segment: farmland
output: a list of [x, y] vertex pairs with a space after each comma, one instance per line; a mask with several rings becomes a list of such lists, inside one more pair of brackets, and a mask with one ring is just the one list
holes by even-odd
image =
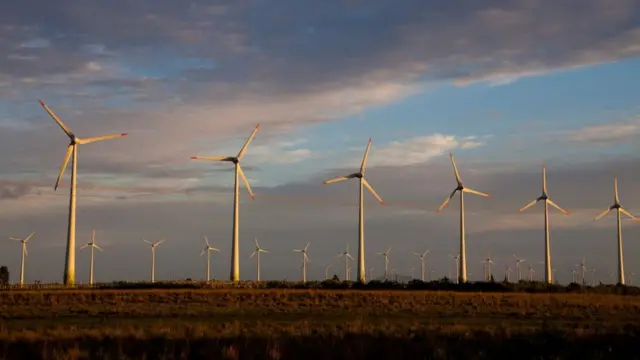
[[602, 294], [553, 294], [446, 292], [399, 290], [362, 291], [357, 290], [225, 289], [192, 290], [55, 290], [0, 292], [0, 359], [36, 358], [159, 358], [225, 358], [232, 359], [255, 358], [273, 359], [306, 358], [437, 358], [488, 358], [513, 357], [516, 351], [528, 349], [523, 357], [580, 355], [585, 358], [616, 358], [628, 354], [640, 328], [640, 297]]

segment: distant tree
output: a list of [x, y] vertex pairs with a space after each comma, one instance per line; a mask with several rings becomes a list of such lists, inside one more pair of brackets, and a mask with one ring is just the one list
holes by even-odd
[[338, 283], [340, 280], [339, 278], [335, 273], [332, 278], [333, 281], [337, 281]]
[[495, 281], [493, 274], [492, 274], [490, 278], [490, 282], [494, 283]]
[[8, 285], [10, 277], [8, 276], [10, 275], [7, 267], [5, 266], [1, 266], [0, 269], [0, 284]]

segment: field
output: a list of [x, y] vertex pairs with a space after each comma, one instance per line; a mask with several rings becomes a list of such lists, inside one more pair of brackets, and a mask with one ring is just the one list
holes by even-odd
[[640, 297], [605, 294], [482, 293], [474, 292], [392, 290], [192, 289], [188, 290], [67, 290], [15, 291], [0, 292], [0, 359], [65, 359], [80, 358], [111, 359], [369, 359], [454, 359], [539, 359], [544, 358], [627, 359], [640, 357], [634, 349], [640, 328]]

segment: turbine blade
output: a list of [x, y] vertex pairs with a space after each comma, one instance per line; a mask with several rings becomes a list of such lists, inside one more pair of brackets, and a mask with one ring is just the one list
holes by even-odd
[[637, 218], [631, 214], [626, 210], [624, 208], [620, 207], [619, 209], [621, 213], [622, 213], [628, 217], [633, 220], [637, 220]]
[[216, 248], [210, 247], [209, 249], [210, 251], [214, 251], [219, 252], [220, 250]]
[[203, 250], [200, 255], [201, 256], [203, 256], [205, 254], [206, 250]]
[[324, 184], [329, 184], [338, 182], [345, 181], [351, 178], [350, 176], [342, 176], [327, 180], [322, 183]]
[[415, 255], [417, 256], [421, 256], [423, 255], [415, 252], [411, 252]]
[[548, 203], [566, 215], [569, 215], [569, 212], [563, 209], [553, 202], [552, 200], [548, 199], [547, 198]]
[[103, 140], [113, 139], [127, 136], [129, 134], [127, 133], [122, 133], [118, 134], [113, 134], [82, 139], [76, 139], [77, 144], [87, 144]]
[[204, 236], [205, 244], [208, 246], [206, 247], [210, 247], [207, 236], [206, 235]]
[[8, 239], [16, 241], [21, 241], [23, 240], [19, 238], [15, 238], [11, 237]]
[[349, 254], [346, 255], [352, 260], [356, 260]]
[[95, 230], [96, 229], [92, 230], [92, 243], [95, 244]]
[[450, 158], [453, 166], [454, 172], [455, 178], [456, 176], [456, 181], [460, 184], [462, 184], [462, 181], [459, 174], [455, 161], [453, 154], [450, 151]]
[[67, 150], [58, 176], [54, 187], [54, 191], [57, 190], [57, 186], [58, 187], [65, 170], [68, 164], [72, 154], [74, 150], [74, 145], [70, 144], [69, 144], [67, 148]]
[[39, 100], [39, 101], [41, 105], [47, 112], [56, 122], [60, 127], [69, 137], [69, 138], [73, 139], [74, 135], [72, 131], [65, 125], [49, 107], [41, 100]]
[[217, 161], [230, 161], [231, 159], [230, 157], [216, 156], [191, 156], [190, 159], [195, 160]]
[[473, 194], [486, 197], [491, 197], [491, 195], [486, 193], [481, 192], [470, 188], [464, 188], [462, 191]]
[[619, 202], [618, 183], [618, 181], [617, 176], [614, 176], [614, 200], [615, 204], [618, 204]]
[[103, 252], [104, 250], [97, 245], [94, 244], [94, 247], [100, 251]]
[[521, 212], [533, 206], [537, 203], [538, 200], [536, 199], [527, 204], [518, 211]]
[[83, 249], [89, 246], [90, 245], [86, 244], [82, 246], [81, 245], [80, 249]]
[[255, 255], [257, 251], [255, 251], [249, 256], [249, 260], [250, 259]]
[[259, 130], [260, 124], [258, 124], [254, 129], [250, 136], [245, 143], [241, 149], [237, 156], [238, 160], [240, 160], [243, 158], [248, 146], [251, 142], [255, 136], [258, 130]]
[[34, 232], [33, 232], [29, 234], [24, 240], [25, 243], [29, 241], [29, 239], [36, 233]]
[[154, 244], [157, 246], [165, 241], [163, 238], [162, 240], [160, 240]]
[[259, 248], [259, 243], [258, 245], [257, 237], [254, 237], [254, 242], [257, 248]]
[[364, 176], [366, 168], [367, 158], [368, 160], [368, 155], [370, 150], [372, 139], [373, 138], [369, 138], [369, 140], [364, 154], [363, 159], [361, 164], [360, 173]]
[[387, 256], [390, 252], [392, 248], [393, 247], [389, 247], [385, 254], [387, 254]]
[[28, 252], [27, 250], [26, 243], [23, 248], [24, 250], [25, 256], [28, 256]]
[[269, 253], [270, 253], [270, 251], [263, 249], [259, 249], [260, 252]]
[[304, 249], [306, 252], [310, 244], [310, 242], [308, 242]]
[[544, 164], [542, 167], [542, 188], [543, 194], [546, 194], [547, 192], [546, 172], [546, 167]]
[[611, 208], [608, 208], [592, 219], [593, 221], [597, 221], [598, 220], [609, 213], [611, 210]]
[[145, 239], [143, 239], [141, 240], [150, 245], [152, 245], [154, 244], [149, 241]]
[[385, 205], [385, 203], [382, 199], [372, 187], [364, 177], [362, 179], [364, 185], [372, 194], [380, 203], [380, 204]]
[[429, 252], [430, 254], [430, 249], [427, 249], [423, 254], [423, 256], [426, 256]]
[[335, 256], [337, 259], [337, 257], [341, 257], [345, 255], [346, 254], [342, 253]]
[[252, 191], [249, 183], [240, 165], [238, 163], [237, 170], [238, 168], [238, 173], [242, 179], [248, 192], [252, 199], [253, 200], [255, 200], [255, 197]]
[[303, 250], [295, 249], [292, 251], [297, 252], [303, 252]]
[[442, 211], [453, 197], [456, 193], [458, 190], [457, 188], [452, 191], [452, 192], [444, 201], [436, 211], [436, 213], [438, 213]]
[[305, 254], [307, 253], [304, 253], [304, 257], [303, 255], [305, 261], [309, 262], [309, 259], [307, 255]]

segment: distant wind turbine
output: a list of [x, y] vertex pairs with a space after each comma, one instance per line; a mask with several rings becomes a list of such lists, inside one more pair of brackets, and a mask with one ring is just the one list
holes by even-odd
[[531, 264], [528, 265], [528, 269], [529, 281], [532, 282], [533, 280], [535, 271], [532, 266]]
[[366, 165], [369, 152], [372, 140], [370, 138], [363, 158], [359, 172], [325, 181], [324, 184], [327, 184], [344, 181], [354, 178], [359, 178], [359, 231], [358, 254], [358, 259], [357, 278], [359, 282], [363, 283], [366, 281], [365, 270], [364, 247], [364, 187], [366, 187], [377, 200], [383, 205], [385, 204], [382, 199], [368, 182], [365, 177]]
[[155, 261], [156, 247], [165, 241], [164, 239], [158, 241], [154, 243], [151, 242], [146, 240], [147, 239], [142, 239], [143, 241], [149, 245], [150, 245], [152, 253], [152, 257], [151, 276], [151, 282], [154, 283], [155, 281]]
[[370, 267], [368, 271], [369, 271], [368, 278], [370, 279], [369, 281], [375, 280], [374, 279], [373, 275], [374, 267]]
[[415, 277], [414, 278], [415, 273], [415, 269], [416, 271], [415, 267], [411, 267], [413, 268], [406, 269], [410, 272], [411, 276], [412, 281]]
[[296, 250], [292, 250], [295, 252], [300, 252], [302, 255], [302, 281], [305, 282], [307, 281], [306, 272], [306, 265], [309, 260], [307, 255], [307, 251], [310, 244], [309, 241], [306, 246], [302, 249]]
[[592, 278], [592, 286], [595, 287], [596, 285], [597, 280], [596, 275], [596, 270], [598, 269], [594, 268], [592, 270], [591, 268]]
[[466, 187], [463, 183], [458, 171], [453, 154], [450, 153], [451, 164], [452, 163], [457, 184], [457, 186], [451, 193], [448, 198], [444, 200], [444, 201], [436, 212], [439, 213], [449, 202], [455, 195], [455, 194], [459, 192], [460, 204], [460, 239], [459, 268], [457, 271], [458, 277], [457, 281], [464, 283], [467, 281], [466, 254], [465, 224], [464, 201], [464, 193], [468, 193], [486, 197], [491, 197], [491, 195]]
[[385, 280], [388, 280], [388, 265], [389, 263], [388, 256], [392, 248], [390, 246], [385, 252], [377, 253], [377, 255], [380, 255], [384, 257], [384, 274]]
[[428, 249], [423, 253], [419, 253], [413, 252], [414, 255], [419, 257], [420, 258], [421, 266], [421, 281], [425, 282], [425, 259], [426, 255], [431, 251]]
[[623, 251], [622, 240], [622, 231], [621, 214], [623, 214], [630, 218], [636, 222], [640, 221], [636, 217], [632, 215], [625, 209], [621, 205], [619, 200], [618, 187], [618, 181], [617, 176], [614, 176], [614, 203], [606, 210], [601, 213], [593, 219], [595, 221], [601, 218], [607, 214], [612, 210], [616, 209], [617, 225], [617, 232], [618, 276], [618, 283], [623, 285], [625, 284], [624, 271]]
[[235, 167], [234, 179], [234, 200], [232, 242], [230, 278], [231, 281], [240, 281], [239, 268], [239, 177], [242, 179], [252, 199], [255, 199], [249, 183], [240, 165], [249, 145], [259, 129], [260, 125], [258, 124], [253, 131], [239, 152], [236, 156], [194, 156], [190, 159], [200, 160], [215, 161], [229, 162], [233, 163]]
[[342, 253], [339, 254], [335, 257], [340, 257], [344, 256], [345, 258], [345, 280], [349, 282], [349, 274], [350, 270], [349, 265], [349, 259], [354, 260], [354, 259], [349, 252], [349, 246], [347, 243], [346, 248], [346, 250]]
[[512, 271], [512, 270], [507, 264], [505, 267], [505, 278], [507, 282], [510, 282], [510, 275]]
[[518, 283], [521, 279], [522, 281], [521, 267], [521, 263], [526, 261], [526, 259], [522, 259], [518, 258], [514, 253], [513, 256], [516, 260], [516, 265], [517, 277]]
[[455, 282], [458, 283], [459, 283], [460, 279], [460, 273], [459, 275], [460, 268], [459, 263], [460, 259], [460, 255], [459, 254], [455, 256], [451, 255], [450, 254], [451, 260], [452, 258], [455, 262], [456, 274], [456, 278]]
[[253, 256], [256, 256], [256, 280], [260, 282], [260, 253], [265, 252], [263, 253], [267, 253], [270, 251], [260, 248], [257, 238], [254, 237], [255, 246], [255, 250], [254, 251], [249, 257], [250, 260]]
[[212, 251], [219, 252], [219, 251], [220, 250], [210, 246], [207, 236], [204, 236], [205, 244], [204, 248], [199, 256], [203, 256], [206, 252], [207, 257], [206, 258], [207, 263], [206, 270], [206, 281], [209, 282], [210, 280], [210, 255]]
[[34, 231], [25, 238], [12, 238], [14, 237], [9, 238], [10, 240], [19, 241], [21, 242], [21, 263], [20, 280], [19, 285], [22, 286], [24, 285], [25, 262], [25, 256], [29, 255], [28, 254], [27, 249], [27, 243], [31, 237], [36, 233]]
[[551, 200], [547, 194], [546, 171], [546, 167], [542, 166], [542, 194], [536, 199], [532, 201], [519, 210], [521, 212], [536, 204], [539, 201], [544, 201], [544, 210], [545, 250], [545, 281], [550, 284], [552, 283], [551, 258], [550, 251], [549, 219], [548, 205], [553, 206], [567, 216], [570, 213], [560, 207]]
[[578, 264], [574, 265], [579, 268], [581, 276], [581, 279], [582, 285], [586, 285], [586, 277], [585, 275], [588, 270], [586, 266], [586, 258], [584, 255], [582, 261]]
[[332, 267], [332, 264], [326, 264], [324, 268], [325, 280], [328, 280], [328, 269]]
[[485, 268], [485, 281], [491, 281], [492, 276], [491, 267], [492, 264], [496, 264], [492, 261], [490, 254], [490, 252], [488, 252], [488, 256], [483, 261]]
[[92, 241], [80, 247], [80, 249], [83, 249], [87, 247], [91, 247], [90, 258], [90, 274], [89, 285], [93, 285], [94, 281], [94, 249], [98, 249], [99, 251], [103, 252], [103, 248], [102, 250], [97, 244], [95, 238], [95, 230], [93, 230], [92, 233]]
[[433, 274], [435, 273], [435, 269], [433, 268], [431, 268], [430, 271], [429, 277], [429, 281], [433, 281]]
[[69, 211], [67, 241], [66, 247], [65, 266], [63, 281], [65, 285], [75, 285], [75, 251], [76, 213], [76, 186], [78, 146], [104, 140], [123, 137], [129, 135], [125, 133], [116, 134], [86, 138], [80, 138], [75, 135], [57, 116], [41, 99], [40, 102], [41, 105], [56, 122], [69, 138], [70, 142], [67, 148], [65, 157], [53, 190], [57, 190], [62, 177], [71, 158], [73, 155], [70, 185], [70, 192]]

